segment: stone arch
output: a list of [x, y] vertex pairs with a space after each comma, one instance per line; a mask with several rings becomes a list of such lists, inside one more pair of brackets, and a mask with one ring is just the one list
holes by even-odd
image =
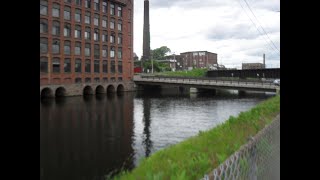
[[85, 88], [83, 90], [83, 95], [92, 95], [93, 94], [93, 90], [91, 86], [85, 86]]
[[46, 87], [47, 88], [42, 89], [41, 94], [41, 98], [44, 98], [53, 97], [53, 92], [50, 88]]
[[119, 86], [118, 84], [117, 91], [118, 92], [124, 92], [124, 87], [121, 83]]
[[107, 88], [107, 93], [115, 93], [115, 89], [113, 85], [109, 85]]
[[66, 96], [66, 89], [64, 87], [60, 87], [56, 89], [55, 94], [56, 97], [62, 97]]
[[104, 87], [100, 85], [99, 84], [96, 88], [96, 94], [104, 94], [105, 92]]

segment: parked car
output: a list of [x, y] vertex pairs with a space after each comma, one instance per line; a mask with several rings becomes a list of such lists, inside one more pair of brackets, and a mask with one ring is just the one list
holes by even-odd
[[276, 79], [273, 81], [274, 85], [279, 86], [280, 86], [280, 79]]

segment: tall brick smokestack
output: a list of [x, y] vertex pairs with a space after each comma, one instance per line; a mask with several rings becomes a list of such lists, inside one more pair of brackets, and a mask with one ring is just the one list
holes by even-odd
[[144, 61], [146, 60], [150, 60], [150, 32], [149, 15], [149, 0], [144, 0], [144, 17], [143, 34], [143, 53], [142, 60]]

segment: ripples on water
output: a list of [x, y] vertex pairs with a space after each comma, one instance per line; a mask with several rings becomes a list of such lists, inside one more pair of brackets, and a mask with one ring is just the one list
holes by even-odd
[[208, 130], [220, 123], [224, 122], [231, 115], [235, 116], [242, 111], [246, 111], [261, 101], [273, 95], [268, 95], [260, 93], [241, 96], [234, 93], [226, 93], [218, 92], [216, 96], [209, 94], [194, 95], [182, 94], [174, 90], [166, 90], [156, 93], [126, 93], [115, 95], [84, 96], [42, 100], [40, 104], [40, 179], [47, 180], [55, 179], [64, 180], [84, 180], [102, 179], [107, 174], [112, 175], [123, 169], [129, 170], [138, 165], [140, 159], [149, 156], [156, 151], [195, 135], [200, 131]]

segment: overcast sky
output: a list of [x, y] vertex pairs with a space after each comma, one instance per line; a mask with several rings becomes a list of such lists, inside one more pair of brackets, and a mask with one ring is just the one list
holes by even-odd
[[[151, 49], [167, 46], [176, 54], [189, 51], [208, 51], [218, 54], [218, 64], [222, 64], [228, 67], [241, 67], [241, 63], [258, 62], [263, 63], [263, 53], [266, 53], [266, 61], [267, 67], [280, 67], [280, 0], [149, 0], [150, 6], [150, 37]], [[134, 0], [134, 52], [141, 58], [142, 53], [143, 33], [143, 16], [144, 0]], [[250, 10], [246, 3], [248, 3]]]

